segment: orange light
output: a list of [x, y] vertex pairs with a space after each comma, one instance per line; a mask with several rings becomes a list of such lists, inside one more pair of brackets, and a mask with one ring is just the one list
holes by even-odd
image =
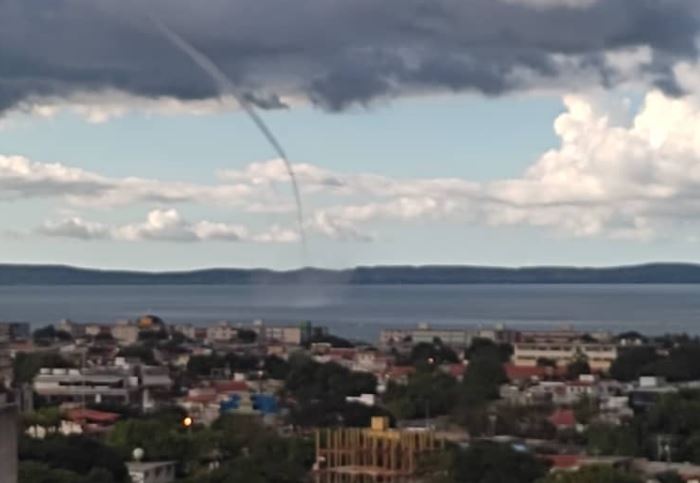
[[184, 427], [188, 427], [192, 426], [193, 423], [193, 419], [192, 418], [188, 416], [183, 419], [182, 423]]

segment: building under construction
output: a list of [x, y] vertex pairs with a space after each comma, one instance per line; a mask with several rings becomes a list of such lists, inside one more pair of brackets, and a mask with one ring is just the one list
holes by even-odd
[[374, 417], [370, 428], [354, 428], [320, 429], [316, 431], [316, 465], [314, 473], [316, 483], [407, 483], [416, 481], [416, 475], [421, 458], [444, 447], [444, 441], [436, 437], [434, 431], [415, 431], [390, 429], [388, 418]]

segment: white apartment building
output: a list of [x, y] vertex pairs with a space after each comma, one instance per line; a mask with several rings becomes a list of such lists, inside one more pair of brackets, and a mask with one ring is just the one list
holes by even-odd
[[401, 329], [388, 329], [380, 331], [380, 345], [384, 347], [410, 342], [411, 344], [428, 343], [432, 343], [436, 340], [440, 340], [445, 345], [453, 347], [464, 348], [469, 346], [475, 338], [483, 338], [493, 340], [498, 338], [498, 330], [492, 329], [466, 328], [440, 329], [432, 328], [427, 324], [420, 324], [417, 328]]
[[301, 345], [303, 342], [303, 330], [299, 327], [269, 326], [264, 326], [260, 328], [260, 336], [266, 341], [271, 341], [278, 342], [285, 345]]
[[127, 404], [133, 400], [138, 390], [138, 378], [118, 369], [87, 370], [54, 368], [43, 368], [35, 378], [33, 384], [34, 389], [37, 394], [46, 398], [51, 402], [79, 402], [83, 400], [96, 403], [107, 402], [117, 402]]
[[152, 394], [169, 389], [172, 385], [172, 381], [167, 373], [160, 368], [155, 367], [122, 365], [118, 366], [81, 369], [42, 368], [33, 381], [33, 388], [36, 393], [52, 402], [92, 402], [96, 403], [111, 402], [126, 404], [138, 404], [147, 410], [153, 408], [154, 403], [152, 399]]
[[123, 345], [131, 345], [137, 343], [139, 339], [139, 329], [137, 325], [129, 321], [118, 321], [111, 329], [111, 333], [113, 338]]
[[207, 327], [206, 332], [206, 338], [208, 342], [229, 342], [237, 337], [238, 329], [229, 323], [227, 322], [220, 322], [220, 323]]
[[180, 324], [173, 327], [174, 331], [179, 333], [191, 340], [197, 340], [197, 331], [196, 327], [191, 324]]

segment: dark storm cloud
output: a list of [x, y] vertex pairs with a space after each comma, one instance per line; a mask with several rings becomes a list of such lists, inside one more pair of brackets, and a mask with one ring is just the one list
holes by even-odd
[[531, 7], [526, 0], [95, 0], [0, 0], [0, 111], [16, 106], [25, 101], [45, 96], [62, 97], [77, 93], [116, 89], [147, 97], [172, 96], [183, 99], [201, 99], [217, 95], [213, 84], [155, 32], [146, 16], [149, 11], [213, 58], [247, 94], [249, 100], [265, 108], [281, 108], [280, 94], [298, 93], [327, 108], [337, 110], [381, 96], [398, 96], [407, 91], [446, 90], [474, 90], [491, 96], [531, 86], [519, 73], [530, 72], [530, 78], [559, 80], [561, 66], [552, 58], [556, 54], [575, 56], [586, 67], [595, 69], [603, 85], [613, 85], [620, 81], [602, 59], [607, 50], [645, 46], [651, 49], [654, 61], [647, 69], [653, 83], [672, 92], [679, 91], [670, 67], [679, 60], [697, 58], [696, 41], [699, 28], [697, 0], [600, 0], [589, 7]]

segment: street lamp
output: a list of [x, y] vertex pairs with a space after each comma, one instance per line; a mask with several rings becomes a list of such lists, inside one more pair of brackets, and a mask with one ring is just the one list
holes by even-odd
[[183, 427], [190, 431], [194, 421], [193, 422], [193, 418], [189, 416], [186, 416], [182, 421], [182, 423]]

